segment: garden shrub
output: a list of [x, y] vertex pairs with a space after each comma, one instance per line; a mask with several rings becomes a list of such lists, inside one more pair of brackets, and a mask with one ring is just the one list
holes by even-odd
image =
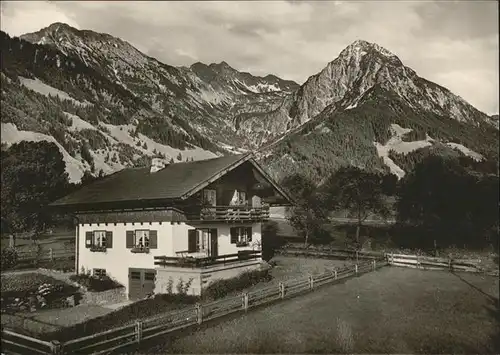
[[76, 275], [72, 275], [69, 279], [86, 288], [88, 291], [95, 292], [100, 292], [122, 287], [124, 286], [111, 279], [109, 276], [104, 276], [100, 277], [84, 274], [80, 274]]
[[210, 299], [217, 299], [225, 296], [234, 291], [239, 291], [254, 285], [260, 282], [266, 282], [270, 281], [272, 277], [269, 272], [269, 268], [264, 270], [255, 270], [242, 273], [234, 278], [228, 279], [215, 280], [206, 287], [203, 291], [203, 298]]
[[66, 297], [76, 295], [79, 288], [67, 284], [61, 281], [48, 276], [36, 273], [28, 273], [20, 275], [3, 275], [1, 281], [1, 286], [2, 300], [1, 305], [2, 311], [8, 311], [19, 312], [17, 311], [35, 310], [39, 308], [59, 308], [64, 306]]
[[17, 251], [13, 248], [9, 247], [10, 248], [6, 248], [2, 249], [1, 254], [1, 269], [4, 270], [14, 267], [17, 263], [18, 259], [18, 255]]

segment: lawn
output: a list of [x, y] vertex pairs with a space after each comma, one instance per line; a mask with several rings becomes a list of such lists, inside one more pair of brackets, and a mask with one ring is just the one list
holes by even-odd
[[250, 312], [243, 316], [217, 322], [194, 332], [143, 350], [142, 353], [347, 353], [499, 353], [498, 336], [499, 332], [498, 313], [495, 304], [498, 294], [498, 279], [470, 274], [453, 274], [448, 272], [415, 270], [393, 267], [386, 267], [376, 272], [363, 275], [335, 285], [327, 286], [309, 294]]

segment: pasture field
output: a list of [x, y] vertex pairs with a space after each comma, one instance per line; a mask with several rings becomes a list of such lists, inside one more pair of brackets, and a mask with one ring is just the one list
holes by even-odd
[[499, 285], [498, 278], [462, 273], [458, 274], [442, 271], [426, 271], [393, 267], [386, 267], [378, 271], [347, 280], [343, 283], [327, 286], [308, 294], [270, 306], [252, 311], [245, 315], [213, 323], [189, 334], [183, 334], [173, 339], [166, 339], [139, 350], [135, 354], [170, 353], [427, 353], [499, 353], [500, 322], [497, 304]]

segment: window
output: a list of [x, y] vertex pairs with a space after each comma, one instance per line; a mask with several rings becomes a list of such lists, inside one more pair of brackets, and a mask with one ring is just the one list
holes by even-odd
[[238, 206], [247, 204], [246, 196], [246, 192], [245, 191], [235, 190], [230, 205]]
[[189, 249], [188, 247], [189, 252], [202, 252], [208, 249], [210, 230], [208, 229], [193, 229], [188, 231], [188, 239]]
[[106, 276], [106, 270], [104, 269], [98, 269], [94, 268], [93, 270], [93, 274], [95, 277], [99, 277], [100, 278]]
[[250, 227], [232, 227], [230, 230], [231, 244], [247, 244], [252, 241], [252, 228]]
[[216, 243], [217, 235], [217, 229], [211, 229], [205, 228], [207, 229], [192, 229], [188, 231], [188, 252], [208, 252], [212, 247], [216, 248], [210, 245], [211, 240], [215, 239]]
[[135, 232], [134, 245], [135, 247], [144, 248], [149, 248], [149, 239], [150, 241], [149, 234], [149, 230], [136, 230]]
[[130, 231], [126, 231], [126, 247], [132, 249], [145, 249], [143, 250], [152, 249], [156, 249], [158, 240], [157, 235], [157, 230], [132, 230]]
[[211, 206], [216, 206], [216, 190], [210, 189], [207, 189], [203, 190], [203, 200], [204, 204]]
[[85, 244], [86, 248], [90, 248], [92, 252], [93, 251], [104, 251], [108, 249], [112, 248], [113, 240], [113, 233], [110, 231], [100, 230], [95, 231], [90, 231], [85, 233], [85, 240], [86, 238]]
[[99, 247], [106, 247], [106, 231], [94, 231], [93, 234], [93, 245]]

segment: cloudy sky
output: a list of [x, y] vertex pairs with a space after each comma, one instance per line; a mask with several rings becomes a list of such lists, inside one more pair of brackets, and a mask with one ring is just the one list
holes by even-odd
[[87, 1], [71, 2], [1, 1], [1, 29], [13, 36], [35, 31], [54, 22], [64, 22], [77, 28], [108, 33], [126, 40], [145, 53], [171, 65], [189, 65], [198, 61], [208, 63], [225, 61], [235, 68], [258, 75], [273, 74], [302, 83], [336, 57], [343, 48], [357, 39], [378, 43], [399, 56], [405, 65], [413, 68], [419, 75], [446, 87], [486, 113], [499, 113], [499, 71], [498, 1], [363, 1], [265, 1], [175, 2]]

